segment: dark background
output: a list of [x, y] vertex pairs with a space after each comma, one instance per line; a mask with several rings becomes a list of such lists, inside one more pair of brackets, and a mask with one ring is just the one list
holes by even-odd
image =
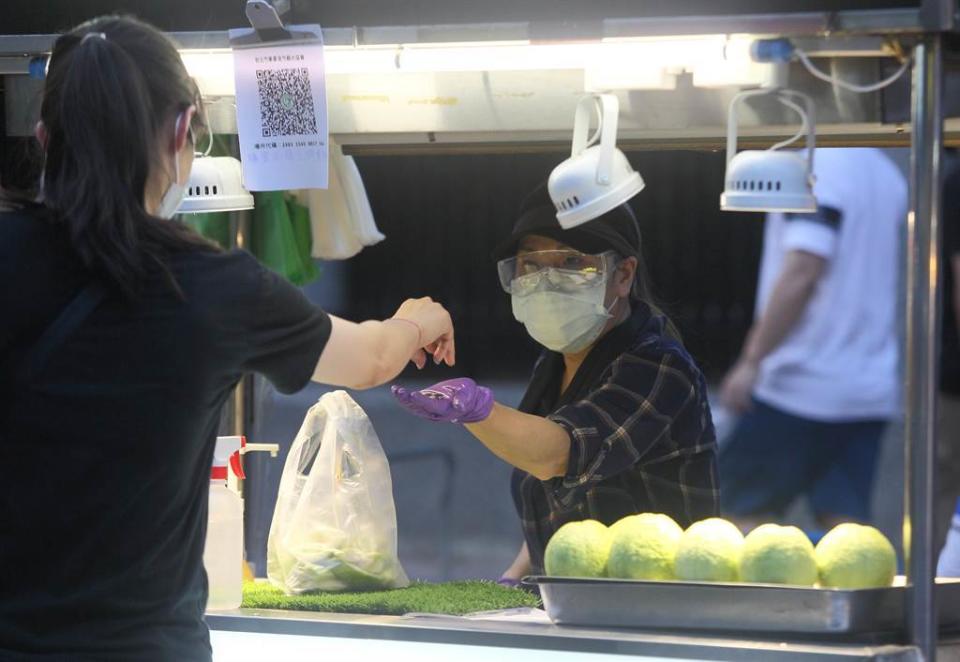
[[[347, 262], [346, 305], [338, 312], [354, 320], [387, 316], [404, 297], [429, 295], [443, 302], [455, 317], [459, 371], [482, 379], [526, 377], [538, 350], [512, 316], [509, 296], [500, 289], [490, 251], [509, 233], [522, 197], [547, 177], [564, 154], [357, 157], [378, 225], [388, 239]], [[646, 181], [646, 188], [631, 201], [641, 226], [643, 250], [659, 301], [678, 325], [688, 347], [706, 371], [708, 379], [719, 379], [738, 351], [752, 316], [756, 274], [762, 239], [762, 215], [719, 212], [724, 165], [721, 152], [667, 152], [633, 152], [627, 156]]]

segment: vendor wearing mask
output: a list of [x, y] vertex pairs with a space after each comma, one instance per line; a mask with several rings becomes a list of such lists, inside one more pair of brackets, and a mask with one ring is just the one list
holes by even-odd
[[641, 256], [639, 229], [630, 207], [624, 204], [574, 229], [562, 230], [544, 185], [526, 198], [511, 236], [495, 251], [501, 283], [512, 299], [514, 316], [544, 348], [518, 410], [496, 403], [492, 391], [466, 378], [449, 380], [417, 392], [394, 387], [395, 398], [410, 412], [431, 420], [461, 423], [497, 456], [514, 466], [511, 489], [526, 541], [501, 582], [514, 583], [526, 574], [542, 572], [546, 543], [564, 523], [593, 518], [608, 525], [625, 516], [643, 512], [667, 513], [683, 526], [718, 513], [716, 443], [703, 375], [684, 349], [669, 320], [652, 304]]

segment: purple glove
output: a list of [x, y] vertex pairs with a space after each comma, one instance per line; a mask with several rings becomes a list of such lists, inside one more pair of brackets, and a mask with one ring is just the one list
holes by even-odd
[[413, 414], [429, 420], [459, 423], [472, 423], [482, 421], [488, 417], [492, 409], [494, 402], [492, 391], [488, 388], [477, 385], [471, 378], [457, 378], [438, 383], [428, 388], [417, 391], [411, 391], [394, 385], [391, 390], [393, 395], [400, 405]]
[[521, 581], [514, 579], [505, 577], [501, 577], [497, 582], [497, 584], [510, 588], [521, 588]]

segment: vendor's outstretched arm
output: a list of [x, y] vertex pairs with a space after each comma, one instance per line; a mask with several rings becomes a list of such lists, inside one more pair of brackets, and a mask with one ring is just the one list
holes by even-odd
[[520, 412], [493, 401], [493, 392], [485, 386], [481, 386], [468, 377], [458, 377], [435, 384], [428, 388], [412, 391], [399, 386], [393, 386], [393, 395], [404, 409], [417, 416], [434, 422], [463, 423], [467, 429], [499, 458], [544, 481], [566, 474], [570, 453], [570, 437], [563, 428], [549, 419]]
[[548, 479], [566, 474], [570, 448], [570, 438], [565, 429], [556, 423], [543, 417], [526, 414], [495, 402], [490, 388], [478, 385], [471, 378], [456, 378], [437, 383], [427, 389], [411, 390], [397, 386], [392, 387], [393, 395], [401, 406], [414, 415], [436, 422], [461, 423], [496, 455], [510, 464], [542, 480]]
[[564, 475], [567, 470], [570, 446], [570, 439], [566, 429], [546, 418], [524, 413], [495, 402], [489, 416], [483, 421], [468, 424], [464, 426], [493, 453], [510, 464], [542, 480]]

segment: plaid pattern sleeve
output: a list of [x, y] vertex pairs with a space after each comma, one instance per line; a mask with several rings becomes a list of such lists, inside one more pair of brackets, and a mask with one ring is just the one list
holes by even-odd
[[[655, 353], [627, 352], [618, 357], [611, 365], [604, 380], [584, 397], [562, 407], [548, 417], [566, 429], [571, 441], [567, 475], [552, 481], [551, 498], [563, 510], [580, 501], [599, 484], [641, 467], [649, 467], [654, 474], [657, 466], [675, 465], [684, 469], [672, 478], [679, 481], [680, 510], [695, 516], [698, 501], [716, 502], [715, 476], [688, 476], [686, 469], [697, 464], [695, 458], [713, 455], [716, 443], [703, 383], [698, 370], [683, 355], [668, 351]], [[705, 487], [711, 494], [697, 495]]]

